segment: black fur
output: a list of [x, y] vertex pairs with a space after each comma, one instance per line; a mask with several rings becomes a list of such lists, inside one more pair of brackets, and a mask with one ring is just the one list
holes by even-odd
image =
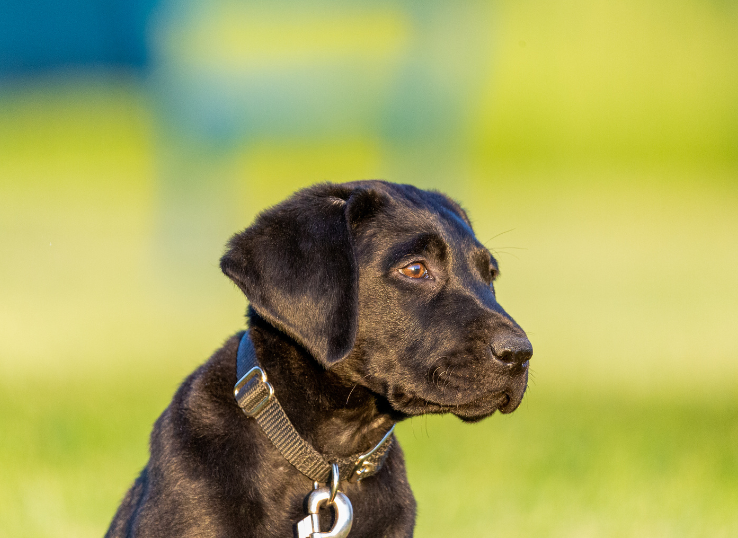
[[[497, 273], [496, 261], [474, 236], [468, 217], [458, 205], [439, 193], [378, 181], [366, 181], [337, 185], [325, 184], [304, 190], [260, 215], [252, 226], [232, 238], [220, 267], [244, 291], [250, 302], [248, 317], [255, 349], [281, 403], [299, 433], [329, 459], [360, 453], [375, 445], [393, 422], [415, 414], [451, 412], [466, 421], [477, 421], [498, 410], [511, 413], [523, 398], [532, 348], [522, 329], [507, 315], [496, 301], [492, 282]], [[241, 334], [237, 334], [185, 381], [153, 428], [150, 461], [129, 491], [108, 530], [107, 537], [291, 537], [295, 523], [304, 516], [303, 503], [312, 483], [279, 454], [256, 423], [239, 410], [231, 392], [236, 381], [236, 353]], [[416, 503], [407, 481], [401, 447], [395, 442], [381, 471], [357, 484], [340, 485], [353, 504], [355, 517], [350, 537], [412, 537]], [[398, 270], [413, 262], [423, 262], [431, 278], [410, 279]]]

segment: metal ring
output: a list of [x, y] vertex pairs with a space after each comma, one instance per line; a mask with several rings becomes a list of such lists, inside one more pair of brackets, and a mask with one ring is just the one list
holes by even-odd
[[333, 504], [338, 488], [340, 480], [340, 472], [339, 467], [337, 463], [332, 463], [331, 484], [330, 493], [330, 497], [328, 501], [329, 504]]

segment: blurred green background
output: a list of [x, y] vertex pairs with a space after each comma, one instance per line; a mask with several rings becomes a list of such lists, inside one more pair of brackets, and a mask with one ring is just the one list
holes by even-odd
[[[149, 431], [182, 379], [244, 323], [245, 298], [218, 270], [218, 259], [229, 236], [250, 223], [257, 211], [314, 182], [380, 178], [445, 191], [469, 210], [478, 236], [501, 260], [500, 302], [529, 333], [535, 349], [529, 391], [519, 411], [471, 426], [443, 417], [419, 417], [398, 427], [419, 509], [416, 536], [595, 537], [738, 537], [738, 60], [738, 4], [727, 0], [567, 0], [556, 3], [531, 0], [452, 3], [439, 1], [323, 2], [209, 0], [205, 2], [136, 2], [142, 46], [114, 44], [115, 54], [86, 55], [46, 39], [56, 56], [44, 63], [39, 35], [23, 30], [0, 42], [0, 537], [101, 537], [125, 491], [146, 461]], [[76, 18], [61, 18], [48, 28], [74, 27]]]

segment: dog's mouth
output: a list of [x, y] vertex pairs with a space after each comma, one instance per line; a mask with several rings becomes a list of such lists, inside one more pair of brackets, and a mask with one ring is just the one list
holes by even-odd
[[520, 404], [522, 400], [523, 394], [517, 395], [511, 392], [504, 392], [494, 395], [494, 403], [491, 405], [485, 401], [478, 401], [474, 402], [468, 406], [463, 406], [456, 410], [451, 412], [465, 422], [476, 422], [491, 415], [498, 410], [504, 414], [512, 413]]
[[512, 413], [520, 405], [527, 387], [527, 369], [523, 375], [515, 377], [501, 389], [468, 396], [459, 391], [449, 391], [441, 397], [437, 394], [427, 396], [404, 390], [396, 386], [391, 392], [388, 398], [393, 408], [409, 416], [415, 416], [423, 414], [441, 414], [450, 413], [455, 415], [465, 422], [476, 422], [489, 416], [498, 410], [504, 414]]

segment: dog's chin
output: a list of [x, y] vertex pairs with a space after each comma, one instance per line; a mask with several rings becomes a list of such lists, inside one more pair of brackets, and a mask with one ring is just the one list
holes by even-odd
[[516, 410], [521, 403], [527, 387], [527, 373], [502, 390], [485, 393], [461, 403], [455, 403], [439, 401], [431, 397], [427, 398], [421, 395], [395, 390], [389, 400], [391, 405], [394, 410], [406, 416], [416, 416], [424, 414], [453, 414], [465, 422], [474, 423], [490, 416], [498, 410], [504, 414], [509, 414]]
[[477, 422], [492, 415], [495, 411], [499, 411], [504, 414], [509, 414], [516, 410], [519, 406], [522, 400], [524, 394], [524, 390], [518, 395], [511, 392], [505, 392], [492, 395], [491, 397], [483, 398], [466, 406], [460, 406], [451, 412], [456, 416], [465, 422], [472, 423]]
[[472, 423], [477, 422], [492, 415], [498, 410], [504, 414], [512, 413], [521, 403], [525, 388], [521, 391], [506, 391], [491, 393], [462, 404], [449, 404], [425, 399], [417, 396], [397, 395], [391, 399], [391, 404], [394, 409], [406, 416], [416, 416], [426, 414], [453, 414], [465, 422]]

